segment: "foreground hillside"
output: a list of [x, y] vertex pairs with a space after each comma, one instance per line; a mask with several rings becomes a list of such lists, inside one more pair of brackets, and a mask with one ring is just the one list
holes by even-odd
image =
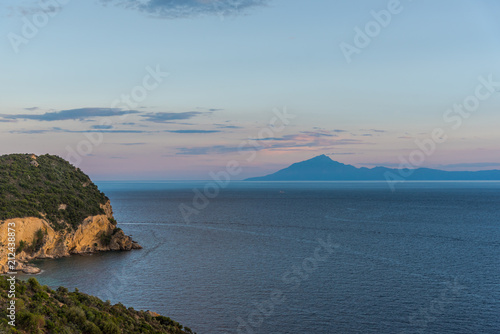
[[109, 199], [91, 182], [90, 178], [79, 169], [73, 166], [60, 157], [48, 155], [37, 156], [28, 154], [12, 154], [0, 156], [0, 204], [0, 220], [25, 217], [45, 218], [55, 230], [68, 228], [73, 229], [77, 228], [86, 217], [105, 214], [103, 206]]
[[[60, 157], [48, 155], [37, 156], [30, 154], [12, 154], [0, 156], [0, 274], [12, 270], [21, 270], [27, 273], [36, 273], [38, 269], [25, 265], [28, 261], [37, 258], [54, 258], [83, 253], [91, 253], [100, 251], [140, 249], [141, 247], [121, 230], [114, 219], [110, 201], [82, 171]], [[17, 253], [15, 266], [7, 268], [8, 253]]]
[[18, 281], [16, 285], [16, 312], [15, 329], [8, 324], [7, 311], [7, 305], [11, 302], [8, 297], [9, 283], [5, 277], [0, 276], [0, 333], [57, 333], [74, 334], [83, 333], [87, 334], [168, 333], [192, 333], [192, 331], [167, 317], [161, 316], [151, 312], [137, 311], [131, 308], [127, 308], [121, 304], [111, 305], [108, 301], [104, 302], [97, 298], [77, 291], [69, 292], [66, 288], [60, 287], [55, 291], [39, 284], [36, 279], [30, 278], [28, 282]]

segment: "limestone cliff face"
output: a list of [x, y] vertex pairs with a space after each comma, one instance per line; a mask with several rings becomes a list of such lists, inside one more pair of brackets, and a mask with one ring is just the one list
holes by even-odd
[[[143, 248], [116, 227], [110, 201], [101, 206], [106, 214], [87, 217], [76, 230], [68, 229], [56, 231], [46, 219], [32, 217], [8, 219], [0, 222], [0, 274], [10, 271], [7, 265], [8, 249], [8, 228], [15, 228], [16, 248], [21, 251], [16, 254], [17, 270], [23, 270], [27, 272], [37, 272], [31, 267], [25, 265], [27, 261], [37, 258], [55, 258], [69, 256], [73, 254], [92, 253], [102, 251], [111, 251], [138, 249]], [[22, 240], [25, 245], [22, 250], [18, 249]], [[15, 227], [9, 226], [9, 223], [15, 223]]]

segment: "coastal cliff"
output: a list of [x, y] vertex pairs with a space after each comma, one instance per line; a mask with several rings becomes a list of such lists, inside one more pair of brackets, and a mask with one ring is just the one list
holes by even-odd
[[49, 155], [38, 156], [27, 154], [13, 154], [0, 157], [0, 274], [9, 271], [7, 264], [10, 243], [12, 236], [9, 232], [15, 231], [16, 269], [29, 273], [37, 273], [38, 269], [25, 263], [33, 259], [63, 257], [76, 254], [137, 249], [142, 248], [119, 228], [114, 218], [110, 201], [84, 173], [61, 158]]

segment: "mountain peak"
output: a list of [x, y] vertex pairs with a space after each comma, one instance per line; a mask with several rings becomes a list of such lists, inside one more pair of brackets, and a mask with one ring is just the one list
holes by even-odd
[[330, 158], [330, 157], [324, 154], [317, 156], [308, 160], [302, 161], [302, 163], [310, 164], [311, 163], [315, 164], [328, 165], [344, 165]]
[[330, 161], [334, 161], [331, 158], [324, 154], [317, 156], [309, 160], [319, 160]]

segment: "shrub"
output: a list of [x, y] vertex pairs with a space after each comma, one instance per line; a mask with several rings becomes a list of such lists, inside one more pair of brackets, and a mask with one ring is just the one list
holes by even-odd
[[34, 278], [33, 277], [28, 279], [28, 284], [31, 290], [35, 292], [37, 292], [41, 290], [41, 286], [38, 281]]
[[44, 232], [42, 229], [38, 229], [35, 234], [35, 237], [30, 247], [30, 251], [35, 252], [39, 251], [43, 245], [43, 241], [45, 233]]
[[19, 243], [19, 245], [17, 249], [16, 248], [16, 253], [21, 253], [24, 249], [26, 246], [26, 242], [22, 240]]
[[86, 319], [85, 313], [81, 308], [76, 306], [72, 306], [67, 310], [66, 315], [67, 313], [67, 318], [69, 321], [78, 325], [82, 325], [85, 323]]
[[121, 332], [118, 326], [110, 320], [105, 320], [107, 321], [103, 321], [100, 326], [99, 326], [102, 331], [107, 334], [120, 334]]
[[102, 234], [101, 232], [100, 238], [101, 244], [108, 247], [111, 242], [112, 236], [111, 234], [107, 234], [103, 232]]
[[57, 290], [57, 292], [66, 293], [68, 293], [68, 289], [64, 287], [60, 286]]
[[90, 334], [100, 334], [104, 333], [99, 329], [99, 327], [93, 323], [89, 321], [85, 321], [85, 322], [81, 328], [83, 332], [83, 333]]

